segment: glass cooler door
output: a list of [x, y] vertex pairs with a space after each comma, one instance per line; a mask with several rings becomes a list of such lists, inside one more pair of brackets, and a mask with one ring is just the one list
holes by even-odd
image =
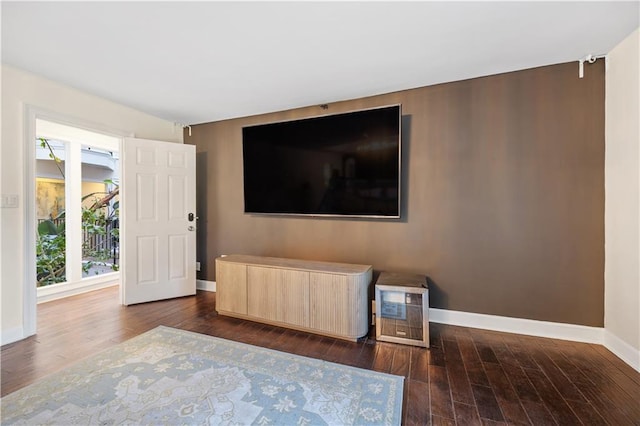
[[380, 290], [380, 310], [381, 332], [382, 335], [421, 341], [423, 338], [423, 332], [424, 320], [422, 312], [422, 294], [411, 293], [399, 291]]

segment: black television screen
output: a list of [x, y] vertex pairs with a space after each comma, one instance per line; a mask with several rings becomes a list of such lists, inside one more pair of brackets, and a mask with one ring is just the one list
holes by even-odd
[[243, 127], [243, 164], [245, 213], [266, 214], [400, 218], [401, 105], [384, 107], [296, 120]]

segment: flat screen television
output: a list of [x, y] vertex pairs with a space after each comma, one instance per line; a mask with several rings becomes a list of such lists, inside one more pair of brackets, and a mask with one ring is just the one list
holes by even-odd
[[380, 218], [400, 218], [401, 170], [401, 105], [382, 107], [288, 121], [248, 126], [242, 129], [243, 137], [244, 212], [251, 214], [300, 215], [338, 217]]

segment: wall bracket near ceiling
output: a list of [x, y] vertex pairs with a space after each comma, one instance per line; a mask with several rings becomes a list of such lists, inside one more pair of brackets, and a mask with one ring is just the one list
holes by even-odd
[[188, 128], [188, 135], [191, 136], [192, 136], [191, 127], [190, 125], [186, 125], [179, 123], [175, 122], [174, 124], [177, 126], [178, 126], [183, 129]]
[[608, 57], [606, 54], [600, 55], [595, 56], [591, 54], [588, 54], [583, 58], [578, 61], [579, 63], [579, 78], [583, 78], [584, 76], [584, 63], [586, 62], [590, 64], [591, 64], [595, 63], [597, 59], [605, 58], [605, 70], [609, 69], [608, 68], [609, 62]]

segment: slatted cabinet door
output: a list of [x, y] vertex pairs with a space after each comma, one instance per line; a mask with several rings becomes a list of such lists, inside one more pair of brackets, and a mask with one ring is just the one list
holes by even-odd
[[231, 312], [247, 315], [247, 266], [243, 264], [216, 261], [216, 272], [217, 276], [216, 291], [216, 310], [220, 312]]
[[310, 273], [310, 295], [313, 302], [310, 326], [313, 329], [340, 334], [351, 334], [349, 328], [350, 307], [353, 305], [353, 292], [348, 283], [347, 276], [322, 273]]
[[296, 326], [308, 327], [309, 321], [309, 272], [276, 268], [248, 266], [247, 272], [248, 276], [248, 316], [255, 317]]
[[278, 285], [277, 305], [276, 310], [277, 314], [276, 319], [281, 322], [296, 326], [309, 327], [309, 289], [310, 273], [306, 271], [280, 269], [280, 275]]
[[368, 330], [368, 313], [367, 290], [372, 277], [372, 272], [370, 268], [365, 274], [336, 274], [311, 272], [309, 289], [310, 303], [310, 328], [327, 334], [348, 336], [355, 338], [365, 335]]
[[247, 266], [248, 284], [247, 288], [248, 292], [248, 315], [273, 321], [277, 321], [277, 302], [278, 284], [281, 279], [281, 271], [278, 269], [263, 267]]

